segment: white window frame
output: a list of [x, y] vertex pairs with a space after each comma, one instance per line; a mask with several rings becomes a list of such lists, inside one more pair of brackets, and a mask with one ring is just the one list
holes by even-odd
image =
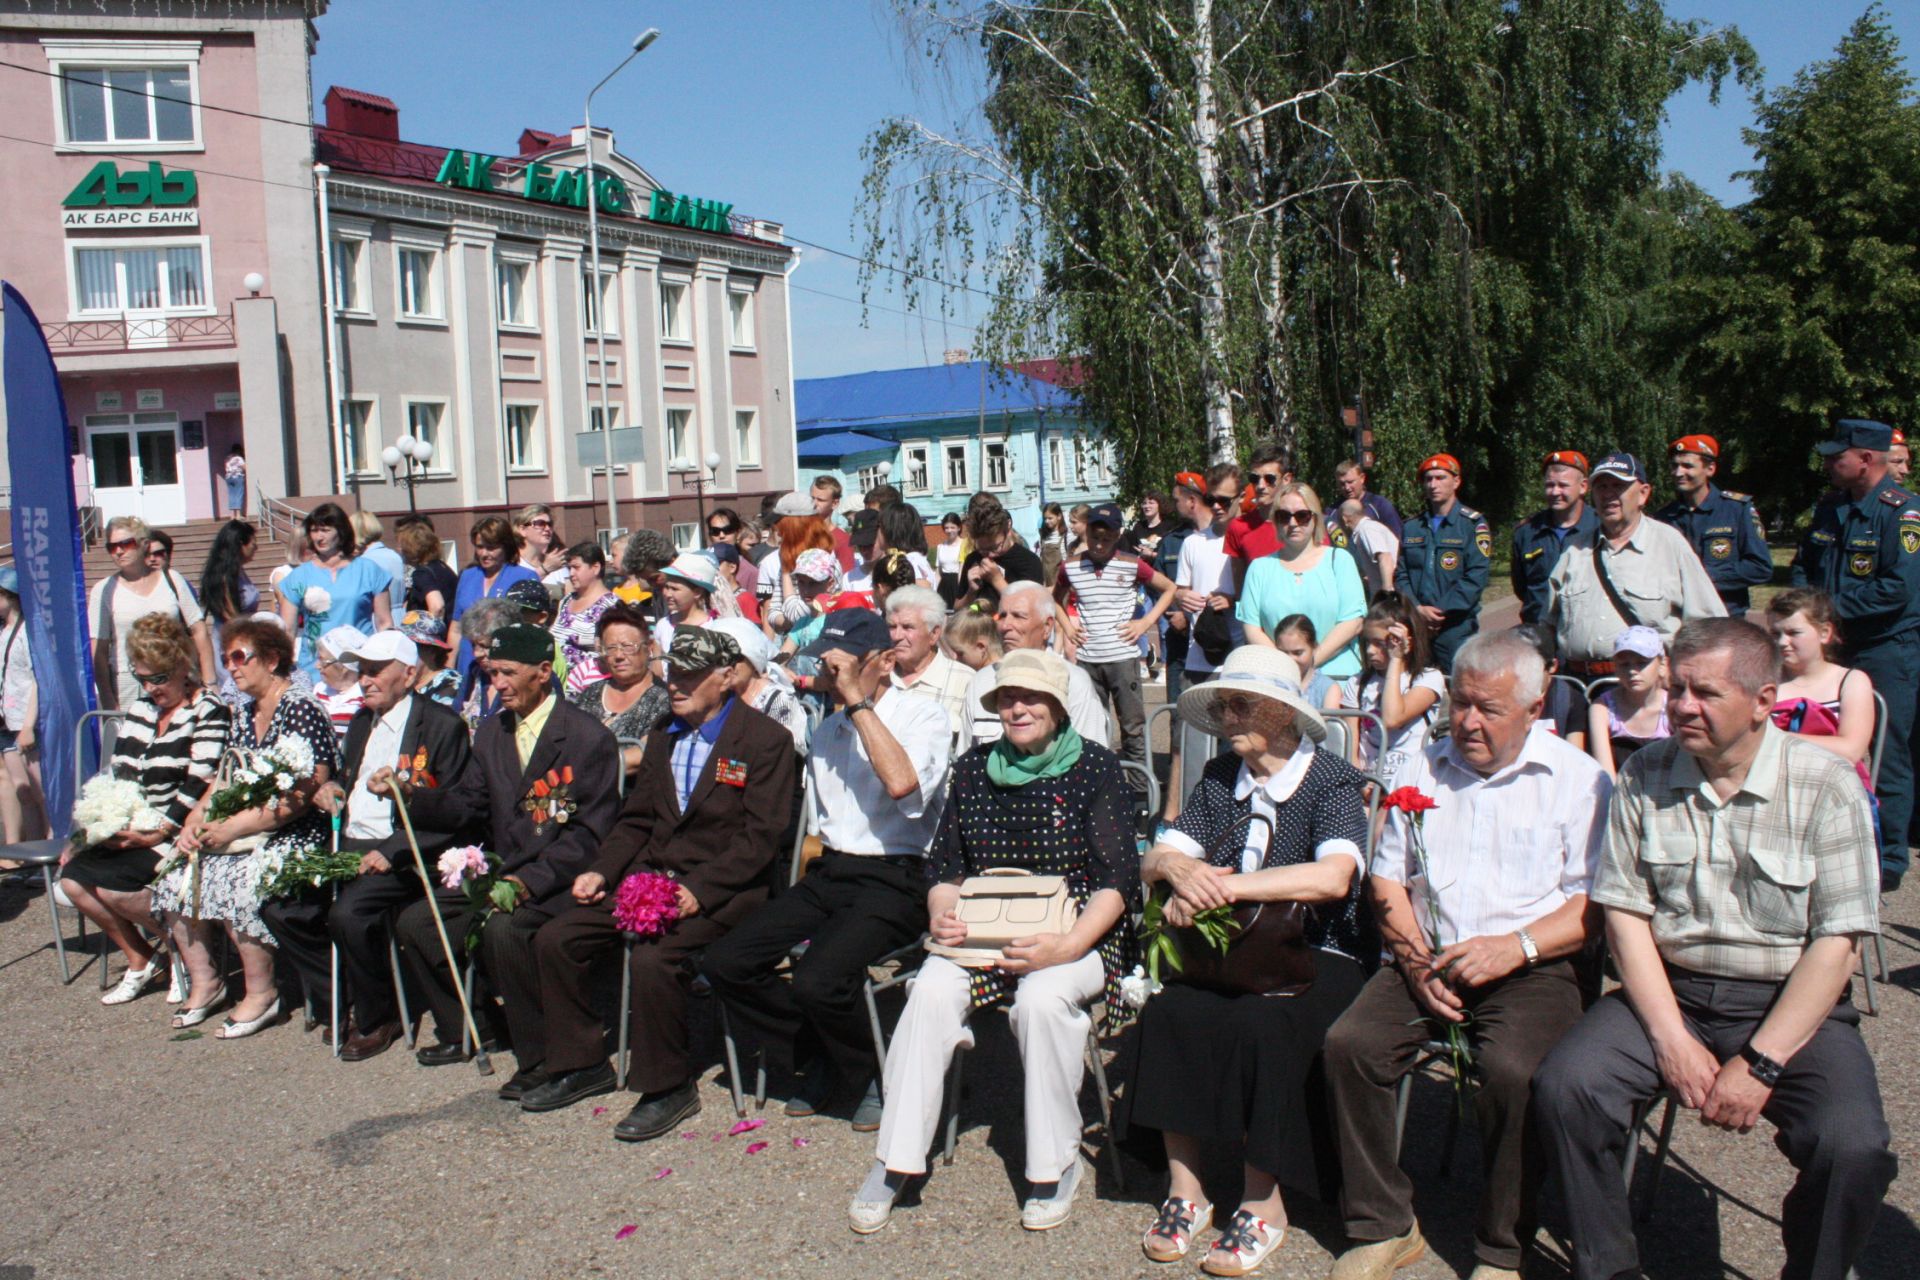
[[1072, 488], [1067, 472], [1069, 463], [1069, 454], [1066, 440], [1058, 436], [1048, 436], [1047, 441], [1047, 453], [1046, 462], [1048, 485], [1054, 489]]
[[1074, 488], [1083, 489], [1092, 489], [1095, 478], [1089, 443], [1084, 435], [1076, 435], [1073, 439]]
[[[660, 339], [663, 344], [689, 347], [693, 345], [692, 299], [693, 295], [692, 277], [663, 275], [659, 279], [657, 293], [660, 321]], [[671, 288], [680, 290], [677, 304], [670, 312], [667, 303], [667, 291]]]
[[[901, 442], [901, 459], [900, 486], [903, 496], [924, 496], [934, 493], [932, 462], [932, 446], [930, 441], [918, 440]], [[915, 485], [913, 478], [916, 454], [923, 469], [924, 483]]]
[[728, 338], [731, 350], [743, 352], [757, 352], [757, 291], [752, 286], [743, 284], [730, 284], [727, 291], [728, 311]]
[[[445, 279], [446, 246], [443, 240], [424, 236], [403, 234], [396, 229], [393, 240], [393, 273], [394, 313], [397, 323], [438, 327], [444, 327], [448, 324]], [[410, 312], [405, 309], [403, 255], [410, 252], [430, 254], [431, 262], [427, 275], [431, 306], [435, 308], [430, 312]]]
[[[130, 310], [145, 313], [150, 309], [119, 306], [106, 309], [82, 310], [77, 252], [84, 249], [101, 250], [138, 250], [198, 247], [201, 259], [205, 302], [195, 306], [154, 308], [152, 312], [166, 316], [208, 316], [218, 314], [212, 300], [216, 297], [209, 236], [174, 236], [153, 238], [123, 239], [93, 237], [69, 239], [63, 242], [68, 280], [70, 318], [76, 320], [123, 316]], [[126, 300], [124, 275], [116, 268], [116, 287], [121, 302]]]
[[[697, 428], [694, 407], [685, 405], [668, 405], [665, 409], [663, 423], [663, 450], [668, 471], [689, 470], [696, 466], [695, 455], [698, 449], [695, 440]], [[675, 449], [674, 428], [677, 415], [683, 415], [680, 419], [684, 428], [680, 434], [679, 449]]]
[[[940, 472], [943, 492], [973, 492], [971, 460], [968, 440], [942, 442], [941, 449], [942, 468]], [[957, 456], [961, 464], [961, 479], [956, 483], [952, 477], [952, 464]]]
[[[1012, 489], [1013, 458], [1009, 440], [1005, 435], [995, 438], [988, 438], [981, 441], [982, 490], [990, 492], [1008, 492]], [[999, 451], [999, 458], [1003, 474], [999, 482], [995, 483], [991, 464], [992, 452], [996, 447]]]
[[[371, 277], [372, 241], [370, 231], [343, 229], [336, 225], [330, 232], [327, 267], [332, 277], [336, 315], [370, 318], [374, 316]], [[352, 245], [355, 255], [352, 272], [352, 284], [355, 305], [350, 305], [344, 300], [340, 274], [334, 254], [336, 247]]]
[[[591, 388], [587, 410], [585, 430], [597, 434], [601, 429], [601, 405], [595, 392], [598, 388]], [[610, 399], [607, 402], [607, 416], [611, 418], [615, 430], [621, 429], [624, 415], [624, 406], [622, 401]]]
[[[383, 447], [380, 423], [379, 402], [376, 396], [344, 395], [341, 399], [340, 409], [343, 434], [350, 434], [356, 438], [358, 448], [364, 453], [363, 466], [356, 468], [349, 463], [349, 474], [378, 481], [382, 477], [383, 469], [379, 459]], [[355, 429], [351, 411], [361, 405], [367, 409], [366, 420]]]
[[425, 395], [407, 395], [401, 397], [402, 431], [419, 439], [413, 428], [413, 408], [419, 405], [434, 405], [440, 410], [433, 440], [434, 451], [433, 456], [421, 474], [436, 478], [449, 478], [453, 476], [450, 451], [456, 437], [449, 397]]
[[[159, 153], [204, 151], [200, 79], [201, 41], [47, 38], [40, 41], [49, 65], [57, 150], [69, 152]], [[191, 140], [74, 140], [68, 134], [65, 98], [67, 68], [152, 69], [182, 67], [188, 72]], [[107, 115], [111, 132], [111, 106]]]
[[698, 522], [676, 522], [670, 525], [670, 536], [677, 552], [690, 552], [700, 549]]
[[763, 466], [760, 439], [759, 411], [757, 407], [747, 406], [735, 406], [733, 413], [734, 428], [733, 445], [733, 464], [736, 470], [758, 469]]
[[[597, 297], [590, 296], [587, 286], [592, 274], [591, 264], [583, 260], [580, 277], [582, 305], [581, 321], [583, 334], [589, 337], [602, 336], [615, 341], [620, 335], [618, 287], [620, 270], [616, 267], [602, 267], [599, 293]], [[596, 326], [605, 312], [608, 326], [603, 332]]]
[[527, 455], [515, 462], [508, 448], [507, 469], [512, 475], [538, 475], [547, 473], [546, 456], [544, 403], [538, 400], [523, 400], [509, 399], [503, 401], [503, 434], [508, 442], [513, 439], [512, 419], [518, 411], [531, 411], [531, 421], [526, 438], [530, 447]]
[[[510, 331], [533, 333], [539, 332], [539, 304], [536, 256], [511, 253], [497, 253], [495, 260], [495, 294], [499, 328]], [[517, 271], [524, 274], [520, 292], [523, 315], [519, 318], [511, 318], [507, 315], [504, 282], [508, 271]]]

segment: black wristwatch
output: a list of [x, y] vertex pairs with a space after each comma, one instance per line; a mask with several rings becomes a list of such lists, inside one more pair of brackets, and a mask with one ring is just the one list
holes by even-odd
[[1740, 1049], [1740, 1056], [1748, 1063], [1751, 1074], [1756, 1080], [1770, 1089], [1776, 1087], [1784, 1069], [1783, 1065], [1757, 1050], [1750, 1042]]
[[864, 698], [856, 702], [849, 704], [845, 707], [845, 713], [850, 719], [853, 714], [862, 711], [875, 711], [874, 703], [871, 698]]

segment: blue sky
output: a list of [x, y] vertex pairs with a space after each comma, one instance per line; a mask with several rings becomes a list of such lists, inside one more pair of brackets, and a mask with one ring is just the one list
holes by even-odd
[[[384, 94], [400, 105], [402, 135], [410, 140], [508, 154], [524, 126], [560, 131], [579, 122], [585, 93], [623, 57], [633, 34], [655, 25], [663, 35], [596, 98], [596, 120], [615, 129], [618, 147], [671, 189], [732, 202], [737, 212], [783, 221], [793, 236], [846, 252], [860, 249], [853, 218], [864, 170], [859, 150], [875, 124], [894, 114], [940, 120], [947, 100], [940, 86], [926, 84], [901, 52], [898, 29], [885, 0], [551, 0], [335, 0], [323, 19], [313, 68], [316, 102], [333, 83]], [[877, 296], [863, 328], [854, 263], [808, 248], [794, 280], [795, 373], [802, 378], [937, 362], [946, 349], [971, 344], [966, 298], [957, 299], [955, 319], [900, 314], [898, 295]], [[1671, 13], [1739, 27], [1756, 47], [1770, 87], [1785, 83], [1805, 64], [1827, 56], [1866, 4], [1785, 0], [1669, 0]], [[1739, 131], [1751, 122], [1751, 107], [1737, 86], [1712, 107], [1701, 89], [1688, 90], [1672, 102], [1664, 168], [1683, 171], [1721, 199], [1737, 202], [1747, 193], [1730, 175], [1752, 163]], [[1884, 6], [1909, 56], [1920, 43], [1920, 0], [1892, 0]]]

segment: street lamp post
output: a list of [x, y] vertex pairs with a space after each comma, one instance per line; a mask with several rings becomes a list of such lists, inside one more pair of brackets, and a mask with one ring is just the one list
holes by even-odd
[[434, 453], [432, 441], [414, 439], [411, 435], [402, 435], [396, 443], [382, 450], [381, 459], [391, 474], [404, 470], [410, 514], [417, 514], [415, 491], [417, 481], [416, 464], [423, 474]]
[[705, 515], [704, 494], [704, 485], [707, 481], [710, 472], [716, 472], [722, 460], [717, 452], [710, 451], [703, 458], [704, 466], [693, 467], [693, 480], [696, 491], [697, 518], [701, 545], [705, 545], [709, 537]]
[[605, 369], [606, 362], [604, 300], [601, 290], [601, 280], [597, 209], [599, 201], [594, 137], [591, 119], [592, 101], [598, 92], [659, 36], [659, 29], [650, 27], [634, 39], [629, 54], [588, 93], [583, 111], [588, 173], [587, 205], [589, 218], [591, 277], [588, 287], [595, 323], [597, 354], [597, 372], [608, 510], [608, 539], [616, 536], [618, 528], [612, 432]]

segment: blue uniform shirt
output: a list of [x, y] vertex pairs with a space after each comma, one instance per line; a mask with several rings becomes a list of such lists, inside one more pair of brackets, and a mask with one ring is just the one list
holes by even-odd
[[1750, 605], [1749, 587], [1766, 584], [1772, 580], [1773, 563], [1759, 515], [1748, 496], [1721, 490], [1709, 484], [1704, 502], [1696, 507], [1683, 497], [1654, 512], [1656, 518], [1680, 531], [1695, 550], [1731, 616], [1741, 616]]
[[1476, 511], [1458, 502], [1445, 516], [1428, 515], [1405, 522], [1394, 584], [1395, 590], [1424, 605], [1440, 609], [1456, 619], [1476, 615], [1490, 572], [1491, 533], [1486, 520]]
[[1810, 525], [1801, 542], [1792, 567], [1793, 585], [1822, 587], [1832, 598], [1848, 650], [1856, 653], [1888, 639], [1920, 629], [1920, 498], [1900, 487], [1889, 475], [1858, 503], [1842, 493], [1829, 493], [1816, 505]]
[[1514, 528], [1511, 540], [1510, 576], [1514, 593], [1520, 603], [1520, 621], [1529, 624], [1540, 622], [1546, 615], [1549, 594], [1548, 581], [1571, 536], [1597, 530], [1598, 520], [1591, 506], [1584, 503], [1576, 524], [1563, 529], [1555, 525], [1553, 513], [1543, 509]]

